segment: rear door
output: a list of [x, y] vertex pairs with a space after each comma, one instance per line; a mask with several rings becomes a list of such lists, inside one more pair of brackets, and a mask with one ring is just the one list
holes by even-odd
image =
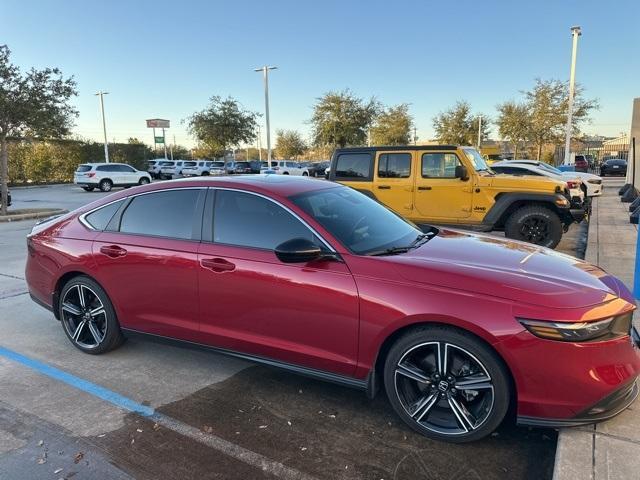
[[98, 235], [93, 245], [93, 256], [96, 263], [96, 277], [112, 300], [122, 327], [158, 335], [196, 341], [198, 332], [198, 294], [197, 283], [198, 261], [197, 257], [204, 201], [207, 189], [191, 188], [179, 188], [168, 190], [156, 191], [134, 196], [124, 204], [105, 230]]
[[471, 215], [472, 197], [472, 179], [464, 181], [455, 177], [455, 168], [460, 165], [465, 165], [464, 160], [459, 157], [455, 150], [441, 151], [427, 150], [429, 151], [418, 151], [418, 170], [415, 176], [414, 217], [418, 220], [429, 221], [458, 222], [462, 221]]
[[384, 152], [377, 152], [376, 156], [375, 169], [374, 194], [379, 201], [388, 206], [399, 214], [407, 216], [411, 214], [413, 210], [413, 197], [414, 181], [412, 177], [412, 169], [415, 162], [413, 160], [413, 152], [409, 151], [404, 151], [390, 152], [386, 151]]

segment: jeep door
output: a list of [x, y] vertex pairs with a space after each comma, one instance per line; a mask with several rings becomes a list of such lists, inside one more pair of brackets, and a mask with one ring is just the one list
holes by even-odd
[[374, 194], [378, 200], [392, 209], [397, 213], [403, 216], [410, 216], [413, 209], [413, 188], [412, 169], [415, 162], [413, 160], [413, 152], [409, 151], [378, 151], [376, 155], [374, 178]]
[[441, 221], [451, 223], [462, 223], [471, 215], [472, 201], [472, 180], [469, 178], [465, 180], [455, 177], [456, 166], [464, 165], [469, 169], [470, 177], [473, 172], [454, 149], [441, 151], [433, 150], [417, 151], [417, 171], [415, 177], [414, 203], [415, 211], [411, 218], [417, 221]]

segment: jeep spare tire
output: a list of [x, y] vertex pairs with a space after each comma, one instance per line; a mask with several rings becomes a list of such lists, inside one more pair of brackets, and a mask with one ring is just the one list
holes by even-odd
[[562, 224], [557, 214], [548, 208], [540, 206], [521, 207], [510, 215], [505, 225], [505, 237], [512, 239], [519, 240], [539, 245], [550, 248], [555, 248], [561, 240], [563, 231]]

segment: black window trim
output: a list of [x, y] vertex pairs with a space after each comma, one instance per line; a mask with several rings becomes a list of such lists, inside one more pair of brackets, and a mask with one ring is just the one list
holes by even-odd
[[[267, 200], [282, 208], [303, 224], [312, 234], [318, 238], [331, 253], [338, 254], [334, 247], [307, 222], [295, 212], [285, 205], [278, 201], [268, 196], [256, 192], [236, 188], [218, 187], [208, 187], [212, 194], [207, 195], [207, 203], [204, 208], [204, 212], [210, 212], [210, 216], [204, 218], [202, 222], [203, 227], [202, 238], [202, 242], [218, 245], [229, 246], [237, 248], [242, 248], [272, 252], [272, 249], [266, 248], [216, 242], [213, 239], [213, 218], [215, 210], [215, 202], [216, 192], [221, 190], [241, 193], [250, 194]], [[206, 232], [204, 230], [206, 223]]]
[[[202, 217], [204, 208], [205, 198], [207, 187], [195, 187], [181, 187], [165, 189], [152, 190], [121, 198], [97, 207], [84, 213], [78, 217], [81, 224], [91, 231], [116, 233], [124, 235], [169, 239], [178, 241], [201, 242], [201, 228], [203, 221]], [[134, 198], [155, 193], [159, 193], [171, 191], [181, 191], [184, 190], [199, 190], [200, 192], [196, 204], [196, 218], [200, 218], [199, 222], [192, 225], [192, 238], [179, 238], [175, 237], [140, 233], [124, 232], [120, 231], [120, 223], [123, 214]], [[124, 202], [113, 216], [105, 229], [101, 230], [95, 228], [91, 226], [85, 217], [97, 210], [123, 200]]]
[[420, 170], [420, 177], [423, 179], [433, 179], [437, 180], [450, 179], [454, 179], [458, 178], [454, 176], [452, 177], [442, 177], [424, 176], [422, 168], [423, 164], [423, 158], [425, 155], [440, 154], [452, 154], [458, 159], [459, 165], [465, 166], [464, 163], [456, 151], [446, 150], [441, 151], [426, 151], [421, 153], [420, 158], [419, 166]]

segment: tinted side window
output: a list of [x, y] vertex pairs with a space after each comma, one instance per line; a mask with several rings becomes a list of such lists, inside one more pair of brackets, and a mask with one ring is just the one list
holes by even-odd
[[121, 172], [125, 172], [130, 173], [134, 172], [134, 169], [131, 167], [127, 165], [118, 165], [118, 170]]
[[90, 171], [92, 167], [89, 165], [79, 165], [76, 171], [77, 172], [86, 172]]
[[411, 169], [411, 154], [407, 153], [391, 153], [387, 154], [383, 154], [379, 156], [378, 165], [378, 177], [383, 178], [409, 178]]
[[146, 235], [160, 236], [181, 239], [191, 239], [197, 209], [193, 207], [197, 204], [200, 189], [180, 189], [176, 190], [158, 192], [134, 197], [122, 215], [120, 227], [121, 232]]
[[338, 179], [362, 180], [360, 181], [371, 180], [372, 176], [372, 168], [373, 158], [371, 154], [367, 153], [343, 153], [338, 155], [335, 171], [335, 178]]
[[101, 166], [97, 166], [96, 169], [98, 171], [110, 172], [117, 171], [117, 170], [115, 165], [99, 165]]
[[122, 201], [115, 202], [98, 209], [91, 213], [85, 216], [86, 222], [90, 224], [94, 228], [97, 230], [104, 230], [107, 226], [113, 216], [124, 202], [124, 200], [120, 200]]
[[461, 164], [456, 154], [452, 153], [426, 153], [422, 155], [422, 164], [421, 169], [423, 178], [455, 178], [455, 168]]
[[277, 246], [283, 242], [295, 238], [305, 238], [320, 244], [312, 232], [302, 223], [285, 209], [269, 200], [256, 195], [240, 192], [217, 190], [215, 198], [213, 233], [214, 242], [233, 245], [273, 250]]

